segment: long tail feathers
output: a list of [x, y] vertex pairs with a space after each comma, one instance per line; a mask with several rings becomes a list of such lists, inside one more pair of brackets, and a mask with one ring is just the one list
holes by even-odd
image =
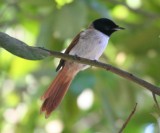
[[51, 84], [47, 91], [44, 94], [41, 99], [44, 100], [44, 101], [41, 108], [41, 112], [44, 112], [46, 118], [49, 117], [50, 113], [54, 110], [55, 110], [58, 105], [59, 105], [67, 91], [71, 83], [71, 82], [75, 75], [75, 72], [73, 71], [69, 73], [68, 72], [67, 68], [65, 67], [63, 67], [60, 71], [55, 79]]

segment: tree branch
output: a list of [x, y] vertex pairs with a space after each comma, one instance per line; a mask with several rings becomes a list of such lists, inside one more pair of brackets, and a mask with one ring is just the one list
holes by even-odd
[[141, 79], [130, 73], [115, 67], [109, 64], [106, 64], [95, 60], [91, 60], [75, 56], [70, 55], [63, 53], [58, 52], [45, 49], [44, 48], [36, 47], [29, 46], [25, 43], [4, 33], [0, 32], [0, 46], [13, 54], [26, 59], [33, 60], [38, 60], [43, 59], [49, 56], [53, 56], [59, 58], [61, 58], [65, 60], [71, 60], [80, 63], [88, 65], [97, 67], [102, 68], [108, 71], [110, 71], [124, 78], [134, 82], [140, 85], [149, 90], [154, 94], [160, 95], [160, 87], [158, 87], [142, 79]]
[[[76, 56], [69, 55], [67, 54], [54, 51], [46, 50], [52, 55], [55, 57], [64, 59], [65, 60], [71, 60], [79, 63], [86, 64], [88, 65], [97, 67], [102, 68], [108, 71], [110, 71], [124, 78], [134, 82], [144, 87], [149, 90], [153, 93], [159, 95], [160, 95], [160, 87], [158, 87], [142, 79], [141, 79], [130, 73], [115, 67], [109, 64], [103, 63], [95, 60], [91, 60], [84, 58], [83, 58]], [[40, 49], [47, 50], [43, 48], [42, 48]]]

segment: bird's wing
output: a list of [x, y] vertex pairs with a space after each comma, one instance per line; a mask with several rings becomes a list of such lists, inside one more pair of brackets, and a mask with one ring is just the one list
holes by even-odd
[[[82, 30], [79, 34], [78, 33], [76, 37], [75, 35], [75, 37], [72, 41], [69, 46], [64, 53], [66, 54], [70, 54], [69, 53], [74, 46], [78, 43], [80, 36], [80, 35], [83, 31]], [[61, 59], [58, 66], [57, 65], [56, 71], [57, 71], [62, 67], [64, 66], [65, 62], [65, 60]]]

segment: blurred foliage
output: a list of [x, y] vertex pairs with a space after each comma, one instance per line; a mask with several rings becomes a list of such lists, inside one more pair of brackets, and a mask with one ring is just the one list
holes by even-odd
[[[66, 96], [58, 109], [52, 113], [51, 118], [45, 119], [43, 115], [38, 112], [41, 105], [40, 97], [47, 88], [56, 75], [55, 68], [60, 60], [50, 58], [40, 61], [30, 61], [22, 59], [12, 55], [1, 48], [0, 51], [0, 133], [58, 133], [62, 132], [67, 133], [117, 133], [137, 102], [138, 106], [136, 112], [124, 131], [124, 133], [155, 133], [160, 132], [159, 112], [155, 106], [151, 93], [143, 88], [119, 77], [109, 72], [96, 68], [91, 68], [79, 73], [73, 82]], [[126, 28], [126, 30], [115, 33], [111, 38], [108, 46], [100, 61], [107, 62], [132, 73], [156, 85], [160, 85], [160, 72], [159, 68], [160, 64], [160, 0], [134, 0], [109, 0], [105, 1], [101, 0], [43, 0], [36, 1], [30, 0], [1, 0], [0, 5], [0, 27], [1, 31], [6, 33], [23, 41], [32, 46], [35, 44], [50, 49], [60, 51], [66, 48], [73, 37], [81, 30], [88, 26], [95, 18], [106, 17], [111, 19], [121, 26]]]

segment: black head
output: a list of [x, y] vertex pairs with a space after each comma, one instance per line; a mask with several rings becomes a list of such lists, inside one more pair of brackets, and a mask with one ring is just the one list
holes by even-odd
[[103, 33], [109, 36], [114, 32], [118, 30], [125, 29], [121, 27], [120, 27], [117, 25], [112, 21], [106, 18], [101, 18], [100, 19], [96, 19], [96, 20], [92, 22], [94, 23], [92, 23], [94, 28]]

